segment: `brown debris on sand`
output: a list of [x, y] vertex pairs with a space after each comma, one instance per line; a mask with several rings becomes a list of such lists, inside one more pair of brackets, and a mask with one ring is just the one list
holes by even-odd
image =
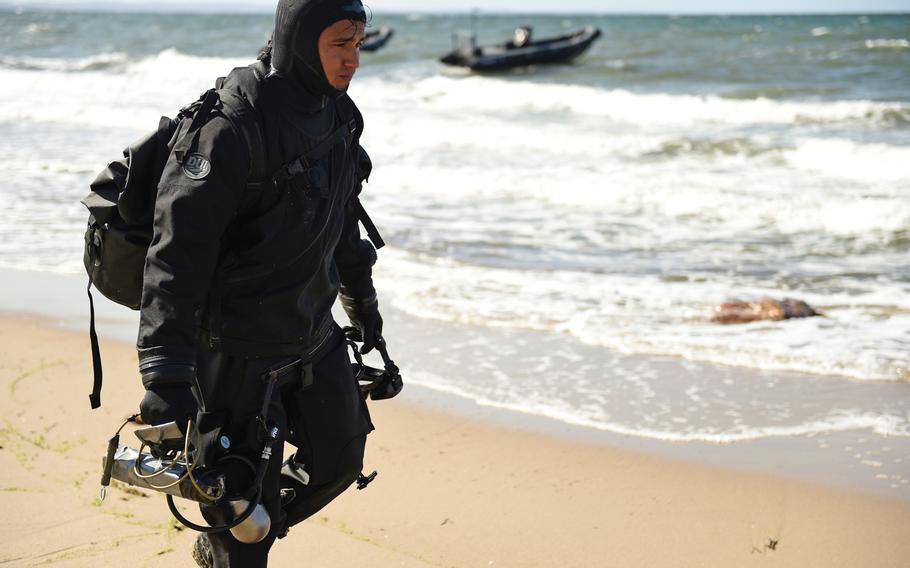
[[745, 323], [762, 320], [778, 321], [788, 319], [809, 317], [823, 315], [802, 300], [787, 298], [780, 300], [769, 298], [762, 298], [757, 301], [746, 301], [734, 300], [725, 302], [714, 307], [711, 322], [725, 324]]

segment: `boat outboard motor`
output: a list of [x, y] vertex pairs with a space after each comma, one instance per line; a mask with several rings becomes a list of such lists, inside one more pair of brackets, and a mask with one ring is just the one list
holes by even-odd
[[515, 29], [513, 37], [513, 43], [514, 47], [518, 48], [526, 46], [531, 40], [532, 32], [532, 28], [529, 26], [522, 26]]
[[292, 80], [314, 95], [336, 97], [343, 93], [330, 85], [323, 70], [318, 51], [318, 40], [322, 31], [334, 23], [343, 20], [367, 23], [366, 9], [360, 0], [280, 0], [277, 7], [275, 26], [271, 42], [271, 65], [274, 73]]

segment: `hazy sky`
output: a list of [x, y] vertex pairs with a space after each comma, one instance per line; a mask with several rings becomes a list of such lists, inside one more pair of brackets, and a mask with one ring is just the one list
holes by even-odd
[[[899, 12], [910, 12], [910, 0], [627, 0], [490, 0], [483, 2], [476, 0], [364, 0], [375, 12], [390, 11], [467, 11], [477, 8], [487, 12], [509, 11], [528, 12], [563, 12], [686, 13], [780, 13]], [[190, 3], [169, 1], [157, 2], [152, 0], [7, 0], [0, 0], [0, 6], [7, 5], [22, 6], [55, 5], [80, 6], [103, 5], [124, 8], [139, 6], [146, 8], [152, 6], [162, 8], [177, 5], [184, 9], [195, 6], [206, 10], [232, 8], [259, 9], [269, 12], [275, 4], [275, 0], [194, 0]]]

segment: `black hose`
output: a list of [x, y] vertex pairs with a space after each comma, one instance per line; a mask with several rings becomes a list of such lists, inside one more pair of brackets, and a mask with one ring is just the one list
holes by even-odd
[[167, 494], [166, 498], [169, 509], [172, 514], [181, 524], [195, 531], [212, 534], [229, 530], [237, 526], [250, 517], [261, 501], [263, 488], [263, 483], [268, 467], [271, 455], [271, 448], [278, 437], [276, 433], [268, 428], [266, 420], [269, 404], [278, 375], [277, 371], [268, 374], [266, 378], [267, 382], [263, 405], [259, 418], [260, 422], [266, 429], [267, 438], [263, 446], [261, 458], [258, 466], [255, 471], [255, 477], [251, 488], [255, 488], [255, 495], [246, 509], [238, 518], [224, 525], [216, 526], [205, 526], [196, 524], [184, 517], [177, 509], [172, 495]]
[[196, 531], [210, 534], [222, 532], [229, 530], [239, 525], [251, 516], [261, 499], [262, 490], [261, 485], [256, 493], [255, 497], [241, 516], [234, 520], [224, 525], [218, 526], [205, 526], [196, 524], [184, 517], [177, 509], [171, 494], [167, 494], [166, 498], [169, 509], [173, 516], [182, 524], [188, 528]]

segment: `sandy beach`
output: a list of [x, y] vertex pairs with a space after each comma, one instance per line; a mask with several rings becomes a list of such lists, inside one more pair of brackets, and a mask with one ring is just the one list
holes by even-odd
[[[448, 14], [439, 3], [423, 3], [415, 13], [378, 5], [371, 26], [396, 32], [380, 53], [365, 53], [349, 93], [364, 117], [361, 141], [374, 166], [360, 198], [386, 242], [373, 273], [389, 349], [406, 383], [399, 398], [370, 405], [376, 430], [369, 438], [364, 470], [379, 475], [365, 491], [350, 490], [275, 545], [271, 565], [317, 567], [807, 567], [910, 568], [910, 173], [909, 14], [880, 13], [853, 0], [856, 9], [783, 6], [799, 15], [736, 14], [745, 5], [681, 6], [682, 13], [615, 14], [602, 2], [595, 13], [573, 12], [570, 1], [551, 14], [527, 2], [516, 13], [493, 13], [504, 6]], [[135, 349], [139, 314], [94, 294], [105, 373], [102, 409], [88, 408], [92, 376], [83, 252], [86, 210], [80, 202], [96, 175], [128, 145], [212, 87], [216, 78], [251, 62], [275, 31], [274, 1], [216, 3], [209, 7], [130, 0], [83, 10], [67, 2], [24, 1], [0, 10], [0, 389], [0, 543], [0, 566], [194, 566], [189, 551], [196, 535], [172, 519], [162, 495], [119, 485], [98, 501], [102, 455], [112, 434], [142, 398]], [[569, 65], [535, 65], [501, 74], [466, 72], [438, 61], [469, 31], [477, 46], [509, 40], [518, 25], [532, 27], [535, 41], [594, 26], [604, 35]], [[764, 299], [805, 301], [817, 316], [726, 325], [711, 320], [720, 304]], [[120, 443], [138, 446], [129, 426]], [[198, 522], [194, 503], [183, 510]]]
[[[907, 567], [910, 563], [910, 539], [905, 538], [910, 519], [910, 503], [806, 482], [719, 468], [592, 443], [507, 428], [459, 415], [429, 410], [406, 392], [396, 400], [370, 406], [377, 428], [369, 441], [366, 468], [379, 470], [377, 481], [364, 491], [351, 490], [277, 544], [272, 555], [272, 566], [474, 567], [743, 566]], [[188, 552], [195, 534], [175, 526], [160, 495], [114, 486], [103, 504], [97, 500], [101, 454], [110, 435], [141, 397], [131, 344], [104, 340], [106, 379], [102, 410], [91, 412], [88, 403], [90, 364], [86, 335], [57, 328], [51, 320], [9, 313], [0, 318], [2, 412], [0, 504], [10, 513], [0, 524], [0, 564], [12, 566], [194, 566]]]

